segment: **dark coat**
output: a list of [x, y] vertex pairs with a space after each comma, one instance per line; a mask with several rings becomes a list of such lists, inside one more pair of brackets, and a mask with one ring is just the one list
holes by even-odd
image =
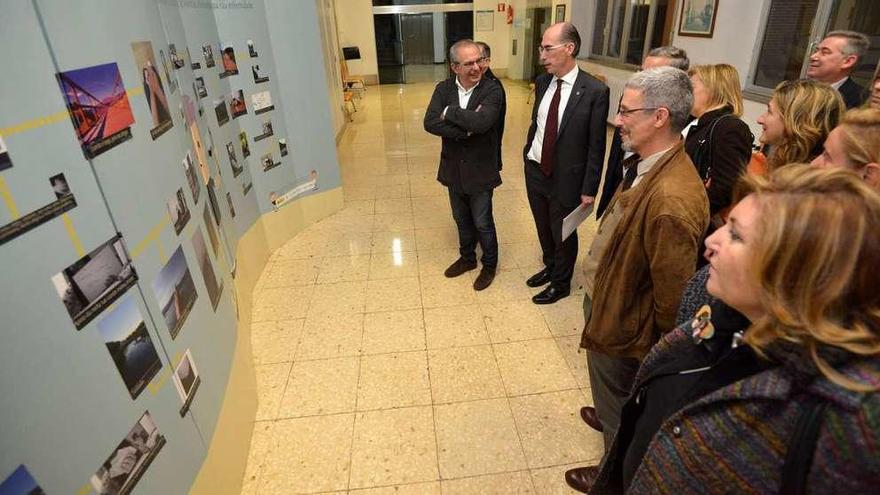
[[[609, 105], [609, 89], [605, 84], [580, 69], [565, 109], [560, 109], [563, 117], [558, 129], [552, 176], [554, 197], [565, 207], [574, 207], [581, 203], [581, 195], [593, 196], [597, 195], [602, 174], [606, 140], [606, 129]], [[536, 77], [536, 90], [531, 122], [523, 152], [523, 156], [526, 167], [535, 166], [528, 163], [527, 156], [537, 129], [537, 111], [543, 97], [553, 79], [552, 75], [546, 73]], [[527, 170], [526, 181], [532, 175]]]
[[843, 98], [846, 108], [849, 109], [860, 106], [864, 101], [865, 93], [865, 89], [859, 85], [851, 78], [847, 78], [845, 82], [837, 89]]
[[[442, 138], [442, 148], [437, 180], [446, 186], [464, 193], [470, 193], [490, 190], [501, 184], [498, 162], [498, 135], [494, 128], [498, 120], [503, 97], [503, 92], [499, 84], [484, 77], [471, 95], [466, 109], [460, 108], [455, 75], [437, 84], [424, 118], [424, 127], [426, 131]], [[445, 119], [440, 117], [446, 108]]]
[[602, 193], [596, 209], [596, 218], [600, 218], [606, 209], [619, 185], [623, 180], [623, 173], [622, 164], [624, 159], [625, 153], [622, 147], [622, 139], [620, 133], [619, 128], [615, 128], [613, 135], [605, 172], [605, 177], [602, 188]]
[[502, 158], [502, 142], [505, 125], [507, 107], [506, 98], [506, 92], [503, 85], [490, 69], [487, 70], [484, 75], [485, 78], [495, 81], [501, 88], [502, 96], [502, 101], [498, 119], [494, 128], [498, 137], [498, 168], [500, 171], [503, 167]]

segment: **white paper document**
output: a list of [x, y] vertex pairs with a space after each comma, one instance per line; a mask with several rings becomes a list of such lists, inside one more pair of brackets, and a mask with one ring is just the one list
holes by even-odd
[[577, 228], [593, 211], [593, 205], [592, 203], [586, 207], [582, 204], [577, 207], [568, 215], [563, 219], [562, 228], [562, 241], [566, 240]]

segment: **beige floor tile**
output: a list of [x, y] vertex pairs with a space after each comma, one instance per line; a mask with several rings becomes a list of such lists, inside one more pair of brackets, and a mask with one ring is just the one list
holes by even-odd
[[252, 322], [266, 321], [289, 320], [305, 317], [310, 306], [314, 286], [302, 286], [300, 287], [287, 287], [255, 291], [253, 298]]
[[578, 390], [571, 390], [510, 398], [510, 403], [523, 446], [529, 467], [533, 469], [561, 464], [580, 463], [590, 465], [598, 463], [604, 453], [603, 435], [585, 426], [578, 412], [584, 405], [583, 397]]
[[447, 480], [442, 481], [443, 495], [468, 495], [472, 494], [501, 495], [518, 495], [535, 494], [531, 478], [528, 471], [519, 471], [511, 473], [505, 473]]
[[[537, 242], [517, 242], [503, 245], [502, 249], [506, 257], [512, 258], [523, 274], [525, 280], [545, 267], [542, 259], [542, 252], [540, 246]], [[576, 263], [576, 272], [580, 265]]]
[[[341, 236], [350, 236], [353, 234], [369, 234], [372, 229], [374, 215], [343, 216], [333, 215], [317, 224], [323, 228], [332, 231]], [[344, 252], [337, 255], [350, 255], [359, 253], [348, 253]], [[328, 242], [326, 248], [330, 250], [334, 247]]]
[[514, 422], [506, 398], [434, 406], [440, 473], [444, 479], [521, 470], [527, 467]]
[[498, 344], [494, 345], [495, 354], [507, 392], [512, 396], [560, 390], [575, 389], [577, 385], [562, 355], [553, 339], [540, 339], [536, 340]]
[[564, 474], [567, 470], [579, 467], [586, 467], [583, 463], [572, 464], [531, 470], [531, 474], [537, 495], [568, 495], [580, 493], [570, 488], [566, 483], [564, 478]]
[[463, 275], [456, 278], [447, 278], [442, 275], [439, 276], [421, 277], [420, 281], [421, 283], [422, 303], [425, 308], [466, 305], [476, 302], [471, 280]]
[[402, 310], [419, 308], [422, 303], [419, 279], [416, 277], [405, 278], [376, 280], [369, 280], [366, 285], [367, 294], [365, 312], [372, 312]]
[[328, 240], [325, 244], [322, 252], [322, 256], [327, 257], [367, 255], [371, 253], [372, 234], [368, 231], [372, 224], [372, 218], [370, 218], [366, 232], [346, 232], [342, 234], [334, 234], [328, 235]]
[[416, 250], [414, 230], [403, 230], [399, 231], [374, 232], [372, 235], [372, 241], [371, 254], [391, 254], [409, 252], [413, 252]]
[[413, 215], [407, 212], [405, 213], [397, 212], [399, 213], [384, 213], [374, 215], [374, 221], [372, 226], [373, 232], [393, 231], [391, 232], [410, 230], [414, 229]]
[[354, 421], [352, 414], [344, 414], [281, 420], [276, 423], [274, 431], [273, 456], [261, 472], [259, 494], [279, 493], [311, 493], [347, 489], [349, 475], [351, 452], [351, 442]]
[[571, 335], [573, 336], [561, 337], [556, 338], [557, 343], [564, 357], [569, 368], [573, 374], [579, 388], [589, 388], [590, 384], [586, 361], [586, 351], [580, 348], [580, 335]]
[[480, 304], [484, 317], [491, 342], [508, 342], [550, 337], [551, 336], [543, 317], [537, 305], [534, 304], [527, 298], [518, 301]]
[[[455, 228], [455, 222], [448, 205], [441, 209], [425, 211], [417, 211], [414, 215], [414, 224], [416, 229], [424, 230], [425, 229], [446, 229]], [[418, 201], [419, 198], [413, 201]]]
[[366, 281], [355, 281], [316, 285], [310, 306], [309, 315], [326, 315], [336, 313], [356, 313], [363, 312], [366, 298]]
[[[455, 249], [456, 254], [459, 246], [458, 233], [456, 227], [452, 226], [447, 227], [433, 228], [417, 228], [415, 232], [417, 249], [420, 251], [426, 250], [445, 249]], [[448, 262], [450, 263], [455, 260], [457, 256]]]
[[488, 336], [481, 310], [478, 305], [466, 305], [449, 307], [429, 308], [424, 310], [424, 315], [426, 335], [426, 341], [428, 349], [433, 349], [477, 345], [489, 343]]
[[579, 336], [584, 328], [583, 297], [576, 297], [572, 295], [553, 304], [540, 306], [540, 310], [543, 314], [545, 319], [552, 334], [557, 337], [575, 335]]
[[408, 213], [412, 211], [412, 203], [410, 199], [406, 198], [398, 198], [394, 199], [376, 199], [375, 204], [375, 214], [394, 213]]
[[429, 277], [442, 276], [447, 268], [459, 258], [459, 252], [457, 247], [452, 248], [419, 250], [417, 254], [419, 266], [419, 275], [422, 277]]
[[275, 260], [291, 260], [302, 259], [319, 258], [323, 256], [326, 246], [326, 240], [315, 240], [307, 241], [298, 237], [289, 241], [274, 253]]
[[[445, 212], [451, 218], [450, 204], [448, 196], [438, 196], [436, 197], [426, 197], [413, 200], [412, 205], [413, 212], [417, 214], [423, 212]], [[413, 176], [420, 177], [426, 174], [411, 174], [411, 178]], [[437, 166], [435, 160], [432, 166], [433, 166], [435, 171]]]
[[353, 443], [350, 488], [357, 488], [388, 485], [393, 485], [436, 480], [438, 476], [436, 446], [431, 406], [356, 413], [356, 417]]
[[364, 322], [363, 351], [365, 355], [418, 350], [425, 350], [425, 333], [423, 316], [421, 308], [412, 310], [370, 313], [366, 314]]
[[504, 388], [491, 345], [461, 347], [433, 350], [428, 352], [429, 368], [434, 404], [480, 399], [496, 398], [505, 396]]
[[402, 184], [398, 185], [376, 186], [376, 196], [382, 198], [388, 199], [411, 198], [409, 184]]
[[359, 369], [359, 358], [355, 357], [296, 362], [292, 367], [285, 392], [282, 399], [278, 417], [283, 418], [351, 412], [355, 410]]
[[427, 357], [424, 351], [362, 356], [357, 408], [360, 411], [403, 407], [419, 405], [427, 405], [431, 403], [431, 393], [427, 367]]
[[419, 276], [418, 267], [418, 260], [416, 252], [398, 252], [390, 254], [382, 254], [374, 253], [371, 258], [369, 274], [369, 280], [392, 279], [414, 277]]
[[439, 481], [382, 487], [352, 490], [348, 492], [351, 495], [441, 495], [441, 485]]
[[317, 277], [317, 284], [329, 284], [342, 282], [361, 281], [367, 280], [370, 264], [371, 254], [364, 254], [356, 256], [348, 256], [325, 258], [320, 262], [320, 271]]
[[272, 264], [267, 267], [267, 271], [263, 278], [261, 288], [264, 289], [314, 284], [318, 273], [317, 261], [313, 258], [309, 258], [311, 259], [279, 261]]
[[[481, 291], [476, 291], [475, 295], [478, 302], [483, 303], [510, 302], [516, 301], [520, 305], [532, 304], [530, 300], [531, 294], [518, 270], [510, 270], [498, 269], [496, 273], [495, 277], [491, 285], [487, 288]], [[479, 270], [469, 273], [474, 281], [478, 276]]]
[[292, 361], [298, 344], [301, 337], [304, 319], [273, 321], [254, 323], [251, 327], [251, 344], [255, 365], [276, 363]]
[[248, 456], [245, 472], [242, 483], [242, 494], [256, 494], [259, 486], [259, 478], [263, 467], [271, 460], [273, 440], [272, 432], [274, 428], [274, 422], [270, 421], [257, 421], [254, 425]]
[[288, 362], [286, 363], [280, 363], [256, 366], [255, 369], [257, 392], [257, 411], [255, 417], [255, 421], [272, 420], [276, 418], [292, 364]]
[[353, 216], [370, 215], [374, 214], [374, 200], [370, 199], [360, 200], [347, 200], [344, 203], [343, 208], [336, 213], [336, 215], [343, 216]]
[[512, 243], [528, 243], [537, 242], [537, 236], [535, 227], [533, 222], [507, 221], [496, 221], [496, 227], [499, 243], [507, 244]]
[[301, 341], [295, 357], [296, 361], [332, 358], [347, 356], [357, 356], [361, 354], [364, 315], [360, 312], [350, 314], [335, 314], [315, 316], [311, 316], [305, 320]]

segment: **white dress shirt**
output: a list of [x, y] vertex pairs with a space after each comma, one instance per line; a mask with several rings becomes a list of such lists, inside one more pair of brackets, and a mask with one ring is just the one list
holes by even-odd
[[[459, 104], [459, 108], [466, 109], [470, 98], [474, 90], [479, 84], [479, 82], [473, 86], [469, 89], [466, 89], [462, 86], [457, 77], [456, 76], [455, 81], [458, 90]], [[450, 106], [446, 106], [441, 114], [441, 118], [445, 120], [445, 115], [449, 107]]]
[[[550, 104], [556, 90], [558, 78], [553, 77], [550, 84], [544, 93], [536, 115], [537, 127], [527, 158], [540, 164], [546, 120], [549, 110]], [[563, 119], [563, 115], [573, 87], [578, 75], [579, 68], [576, 64], [573, 69], [561, 78], [562, 82], [558, 114], [557, 129]]]

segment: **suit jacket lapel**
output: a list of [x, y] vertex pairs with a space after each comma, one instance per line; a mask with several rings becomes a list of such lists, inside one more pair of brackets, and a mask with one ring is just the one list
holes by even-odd
[[563, 117], [557, 132], [557, 140], [563, 131], [567, 122], [569, 121], [574, 108], [585, 92], [587, 74], [579, 69], [578, 75], [573, 86], [572, 90], [563, 113]]

